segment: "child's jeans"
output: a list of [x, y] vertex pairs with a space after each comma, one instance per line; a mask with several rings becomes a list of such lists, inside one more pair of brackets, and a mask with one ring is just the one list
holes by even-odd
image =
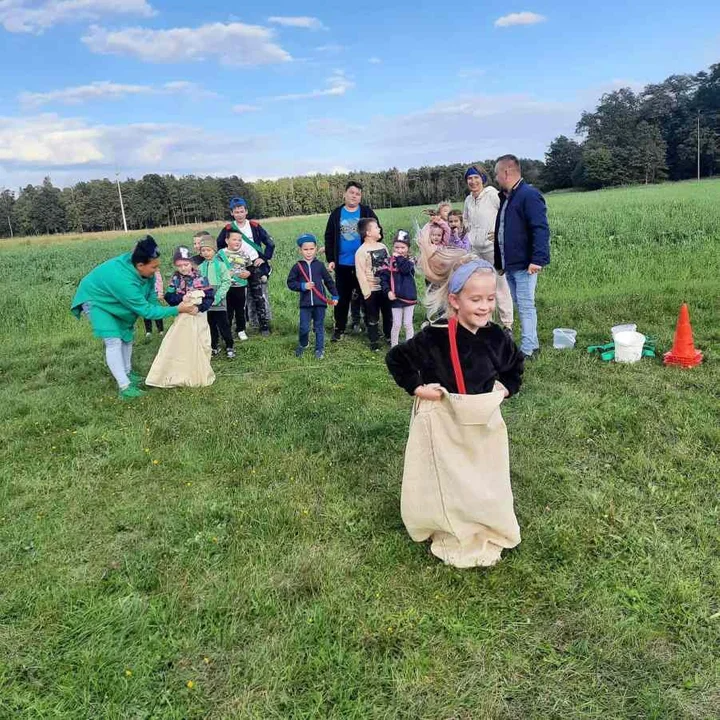
[[234, 343], [228, 319], [228, 315], [225, 309], [220, 310], [208, 310], [207, 317], [211, 335], [211, 346], [213, 350], [217, 350], [219, 346], [219, 337], [222, 336], [227, 349], [234, 349]]
[[130, 380], [128, 376], [131, 370], [131, 363], [133, 346], [132, 342], [127, 343], [118, 338], [103, 338], [107, 365], [118, 384], [120, 390], [126, 389], [130, 384]]
[[324, 325], [326, 310], [326, 306], [322, 305], [316, 305], [311, 307], [300, 307], [300, 314], [299, 337], [299, 347], [304, 348], [308, 347], [311, 319], [314, 327], [315, 337], [315, 352], [324, 352], [324, 341], [325, 329]]
[[[144, 322], [145, 332], [148, 334], [152, 332], [152, 321], [144, 318]], [[158, 332], [164, 332], [164, 324], [162, 319], [155, 321], [156, 328]]]
[[391, 347], [395, 347], [399, 342], [401, 326], [405, 326], [405, 341], [409, 340], [414, 337], [413, 317], [415, 305], [406, 305], [401, 307], [393, 307], [392, 310], [393, 323], [391, 333]]
[[229, 288], [226, 298], [228, 320], [231, 332], [234, 318], [237, 333], [246, 331], [246, 315], [245, 311], [247, 286], [237, 287], [234, 286]]

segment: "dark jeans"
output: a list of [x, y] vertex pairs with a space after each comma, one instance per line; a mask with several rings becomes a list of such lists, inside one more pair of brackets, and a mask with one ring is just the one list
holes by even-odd
[[353, 325], [359, 325], [361, 322], [361, 314], [364, 309], [364, 301], [359, 290], [353, 292], [352, 295], [350, 307], [350, 312]]
[[371, 293], [370, 297], [365, 300], [365, 309], [367, 330], [369, 341], [373, 344], [377, 343], [379, 339], [379, 324], [380, 314], [382, 314], [382, 319], [383, 333], [388, 340], [391, 336], [392, 324], [392, 311], [390, 302], [385, 294], [379, 290]]
[[337, 304], [334, 309], [335, 333], [340, 334], [345, 332], [347, 324], [348, 314], [354, 290], [360, 293], [360, 289], [357, 279], [355, 266], [336, 265], [335, 270], [335, 277], [339, 299]]
[[246, 330], [246, 317], [245, 313], [246, 295], [247, 286], [233, 287], [229, 288], [226, 298], [228, 321], [231, 332], [232, 332], [233, 318], [235, 322], [236, 332], [239, 333]]
[[266, 302], [263, 292], [263, 284], [260, 279], [260, 274], [256, 268], [250, 268], [251, 275], [248, 279], [249, 301], [253, 306], [258, 322], [259, 327], [261, 331], [265, 331], [269, 330], [268, 308]]
[[315, 335], [315, 352], [322, 352], [324, 349], [324, 338], [325, 330], [324, 325], [326, 310], [326, 306], [317, 306], [310, 307], [300, 307], [300, 314], [299, 337], [299, 346], [303, 348], [307, 347], [309, 343], [309, 334], [311, 321], [312, 319]]
[[[144, 319], [145, 333], [152, 333], [152, 320]], [[154, 321], [158, 332], [164, 332], [164, 324], [162, 319]]]
[[234, 342], [230, 328], [227, 311], [223, 310], [214, 310], [206, 312], [211, 335], [211, 345], [212, 349], [217, 350], [219, 345], [219, 336], [222, 336], [227, 349], [234, 349]]

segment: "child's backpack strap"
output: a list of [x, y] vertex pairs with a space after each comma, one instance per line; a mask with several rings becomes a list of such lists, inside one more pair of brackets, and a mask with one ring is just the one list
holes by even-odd
[[448, 330], [450, 349], [450, 354], [458, 392], [460, 394], [467, 394], [462, 369], [460, 363], [457, 345], [457, 327], [458, 323], [457, 318], [454, 316], [448, 319]]

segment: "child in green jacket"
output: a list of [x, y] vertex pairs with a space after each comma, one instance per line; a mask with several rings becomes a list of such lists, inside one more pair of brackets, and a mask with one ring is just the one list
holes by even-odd
[[228, 319], [226, 297], [231, 284], [231, 276], [225, 259], [217, 255], [215, 242], [211, 236], [201, 238], [200, 253], [204, 259], [198, 269], [200, 275], [208, 280], [215, 293], [215, 299], [207, 314], [211, 335], [212, 356], [217, 356], [219, 352], [219, 337], [222, 336], [225, 344], [228, 358], [235, 358], [234, 343]]

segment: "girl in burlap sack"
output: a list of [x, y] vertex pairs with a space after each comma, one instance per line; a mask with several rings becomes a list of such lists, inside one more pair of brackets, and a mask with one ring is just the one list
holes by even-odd
[[420, 265], [434, 286], [426, 301], [431, 324], [407, 342], [389, 351], [385, 362], [398, 385], [415, 397], [404, 467], [401, 500], [402, 519], [411, 537], [418, 542], [431, 538], [431, 552], [446, 563], [460, 568], [493, 565], [500, 559], [502, 549], [515, 547], [520, 541], [519, 527], [514, 512], [510, 480], [507, 430], [499, 407], [504, 399], [520, 390], [524, 360], [511, 338], [490, 320], [495, 307], [496, 275], [490, 262], [446, 248], [434, 249], [422, 241]]

